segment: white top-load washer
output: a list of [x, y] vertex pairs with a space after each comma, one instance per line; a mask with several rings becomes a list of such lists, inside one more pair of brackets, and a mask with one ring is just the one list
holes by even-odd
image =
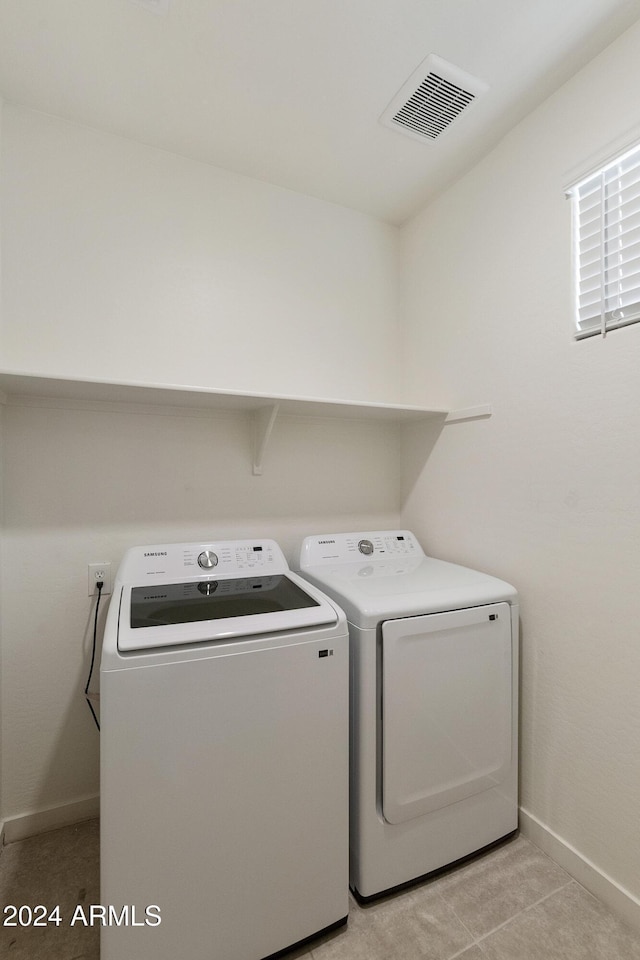
[[351, 642], [351, 791], [350, 884], [362, 899], [372, 897], [452, 863], [512, 833], [517, 827], [517, 747], [518, 611], [516, 590], [505, 582], [464, 567], [427, 557], [411, 532], [402, 530], [318, 535], [304, 540], [299, 564], [303, 576], [332, 596], [347, 613]]
[[101, 932], [101, 960], [259, 960], [346, 920], [348, 909], [348, 634], [344, 615], [337, 605], [291, 571], [274, 540], [259, 540], [166, 544], [129, 549], [118, 571], [105, 629], [101, 669], [101, 905], [108, 908]]

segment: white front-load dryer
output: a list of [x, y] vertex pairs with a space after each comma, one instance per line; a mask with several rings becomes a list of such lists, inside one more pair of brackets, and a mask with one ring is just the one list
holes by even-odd
[[312, 536], [304, 540], [299, 564], [302, 575], [335, 599], [347, 614], [350, 638], [351, 704], [350, 727], [350, 884], [361, 899], [373, 897], [451, 864], [512, 833], [517, 827], [518, 608], [516, 591], [508, 583], [464, 567], [427, 557], [414, 535], [407, 530]]

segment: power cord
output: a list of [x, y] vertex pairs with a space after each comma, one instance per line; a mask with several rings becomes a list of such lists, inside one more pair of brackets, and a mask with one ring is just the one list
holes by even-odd
[[96, 586], [98, 593], [95, 610], [91, 662], [88, 676], [84, 691], [86, 700], [98, 730], [100, 732], [100, 725], [93, 706], [88, 695], [89, 686], [91, 681], [95, 658], [97, 643], [97, 631], [98, 613], [102, 591], [104, 585], [103, 581], [97, 581]]

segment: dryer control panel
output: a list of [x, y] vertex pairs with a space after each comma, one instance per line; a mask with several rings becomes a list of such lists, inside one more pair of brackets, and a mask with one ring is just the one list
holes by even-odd
[[424, 553], [416, 538], [410, 531], [401, 530], [397, 531], [366, 531], [351, 533], [313, 536], [305, 539], [302, 550], [301, 565], [302, 569], [312, 566], [345, 562], [352, 562], [365, 559], [373, 562], [402, 557], [423, 557]]

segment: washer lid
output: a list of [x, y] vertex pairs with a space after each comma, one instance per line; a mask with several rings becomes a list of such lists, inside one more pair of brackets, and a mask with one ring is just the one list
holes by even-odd
[[124, 652], [249, 637], [337, 623], [340, 613], [323, 594], [289, 571], [285, 557], [275, 540], [258, 538], [253, 540], [205, 541], [134, 547], [127, 551], [119, 568], [114, 587], [114, 597], [121, 596], [117, 630], [117, 649]]
[[[327, 592], [344, 610], [350, 622], [362, 628], [374, 627], [382, 620], [458, 609], [503, 601], [517, 603], [517, 592], [510, 584], [472, 569], [425, 556], [416, 541], [417, 549], [395, 554], [377, 550], [371, 558], [332, 561], [329, 557], [321, 563], [308, 565], [304, 562], [309, 552], [303, 545], [301, 564], [303, 576]], [[316, 542], [336, 540], [339, 548], [342, 535], [313, 538]], [[356, 538], [367, 540], [379, 535], [349, 534], [350, 541]]]
[[118, 650], [129, 651], [200, 642], [225, 640], [336, 623], [338, 618], [335, 608], [320, 594], [291, 574], [278, 574], [267, 576], [244, 578], [208, 579], [160, 584], [124, 585], [118, 636]]

